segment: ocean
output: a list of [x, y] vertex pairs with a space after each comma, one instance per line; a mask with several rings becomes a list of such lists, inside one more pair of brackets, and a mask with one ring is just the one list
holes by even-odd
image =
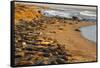
[[[57, 10], [53, 9], [43, 9], [41, 10], [44, 15], [48, 17], [54, 17], [55, 16], [63, 18], [72, 18], [74, 16], [78, 17], [80, 20], [88, 21], [93, 22], [97, 23], [96, 22], [96, 11], [92, 10], [84, 9], [85, 10], [81, 9], [77, 9], [79, 10], [69, 8], [67, 9], [59, 8], [61, 9], [57, 8], [55, 9]], [[89, 26], [80, 28], [81, 32], [81, 33], [85, 38], [94, 42], [96, 42], [96, 25], [92, 26]]]
[[78, 10], [74, 9], [60, 10], [49, 9], [47, 10], [48, 9], [44, 9], [40, 11], [43, 12], [41, 13], [48, 17], [52, 17], [56, 16], [64, 18], [72, 18], [74, 16], [78, 17], [80, 20], [91, 21], [92, 22], [96, 22], [96, 12], [95, 11], [85, 10]]
[[81, 33], [83, 36], [84, 37], [89, 40], [95, 42], [96, 42], [96, 34], [97, 36], [96, 31], [96, 25], [92, 25], [94, 26], [89, 26], [80, 28], [81, 32]]

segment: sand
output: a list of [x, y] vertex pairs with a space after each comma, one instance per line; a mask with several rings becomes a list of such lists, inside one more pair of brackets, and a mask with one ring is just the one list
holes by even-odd
[[[74, 62], [81, 62], [92, 61], [96, 61], [96, 43], [94, 43], [86, 39], [81, 35], [80, 31], [75, 31], [75, 29], [80, 29], [78, 28], [92, 25], [95, 25], [95, 23], [90, 23], [82, 21], [77, 23], [79, 24], [74, 23], [73, 22], [76, 22], [74, 21], [70, 21], [72, 20], [66, 22], [69, 22], [67, 24], [63, 23], [59, 22], [52, 24], [44, 24], [47, 26], [46, 29], [40, 31], [43, 32], [43, 35], [49, 37], [50, 37], [57, 40], [59, 44], [63, 44], [65, 47], [67, 52], [73, 56], [69, 57], [70, 62], [69, 60], [69, 62], [73, 63]], [[73, 24], [68, 24], [70, 22], [72, 22]]]

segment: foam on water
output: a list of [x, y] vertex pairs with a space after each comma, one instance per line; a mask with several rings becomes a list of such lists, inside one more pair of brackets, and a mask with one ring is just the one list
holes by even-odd
[[96, 17], [96, 13], [95, 12], [87, 11], [83, 11], [79, 13], [82, 15], [89, 16]]
[[55, 16], [68, 18], [72, 18], [72, 16], [76, 16], [77, 17], [81, 20], [90, 21], [96, 22], [96, 13], [92, 11], [82, 11], [70, 9], [71, 10], [64, 10], [66, 11], [62, 10], [64, 11], [56, 10], [42, 10], [42, 13], [46, 16], [51, 17]]
[[66, 13], [62, 11], [50, 10], [46, 10], [44, 11], [41, 12], [46, 16], [51, 17], [55, 16], [62, 17], [64, 17], [71, 18], [70, 13]]

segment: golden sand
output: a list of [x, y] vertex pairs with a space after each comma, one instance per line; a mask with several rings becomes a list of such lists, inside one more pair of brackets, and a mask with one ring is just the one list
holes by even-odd
[[[68, 52], [73, 55], [72, 56], [71, 58], [72, 58], [71, 62], [79, 62], [92, 61], [96, 61], [96, 44], [86, 39], [81, 35], [79, 31], [75, 31], [75, 29], [79, 29], [80, 27], [91, 26], [89, 25], [94, 25], [94, 23], [80, 22], [77, 23], [79, 24], [75, 24], [73, 23], [72, 25], [68, 24], [61, 23], [49, 24], [45, 25], [48, 27], [44, 30], [42, 30], [42, 31], [44, 35], [45, 36], [50, 37], [57, 40], [59, 44], [63, 44], [66, 48], [67, 52]], [[69, 22], [74, 22], [72, 21], [66, 21]], [[61, 30], [58, 28], [63, 28]], [[55, 33], [52, 33], [53, 32]]]

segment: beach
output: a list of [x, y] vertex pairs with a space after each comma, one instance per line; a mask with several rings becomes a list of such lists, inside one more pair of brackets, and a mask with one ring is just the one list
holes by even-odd
[[[82, 62], [91, 61], [95, 61], [96, 59], [96, 47], [95, 43], [93, 43], [90, 41], [89, 41], [82, 36], [80, 32], [81, 31], [75, 31], [75, 29], [79, 29], [81, 27], [89, 26], [94, 25], [94, 23], [84, 22], [78, 22], [78, 24], [74, 23], [76, 24], [73, 24], [72, 25], [58, 22], [54, 24], [48, 24], [50, 25], [46, 24], [47, 26], [47, 28], [43, 30], [40, 31], [44, 34], [43, 35], [57, 40], [59, 44], [63, 44], [66, 48], [66, 50], [68, 50], [71, 55], [72, 53], [72, 62]], [[67, 21], [67, 23], [72, 22], [73, 23], [73, 21]], [[61, 27], [61, 31], [60, 29]], [[55, 33], [52, 33], [53, 32]]]
[[[83, 27], [95, 25], [97, 24], [95, 22], [80, 20], [76, 17], [72, 18], [68, 19], [70, 18], [57, 17], [59, 16], [48, 17], [42, 14], [40, 10], [38, 10], [40, 8], [39, 5], [37, 10], [35, 9], [38, 7], [33, 6], [29, 8], [26, 8], [30, 6], [31, 5], [27, 6], [24, 5], [24, 7], [20, 5], [21, 6], [16, 5], [15, 26], [15, 50], [16, 48], [15, 55], [15, 64], [18, 65], [34, 65], [57, 64], [73, 63], [80, 62], [88, 62], [97, 61], [96, 50], [96, 42], [93, 42], [85, 38], [81, 33], [81, 32], [80, 28]], [[23, 10], [18, 8], [23, 8]], [[48, 9], [47, 7], [46, 9]], [[19, 11], [20, 9], [20, 13]]]

